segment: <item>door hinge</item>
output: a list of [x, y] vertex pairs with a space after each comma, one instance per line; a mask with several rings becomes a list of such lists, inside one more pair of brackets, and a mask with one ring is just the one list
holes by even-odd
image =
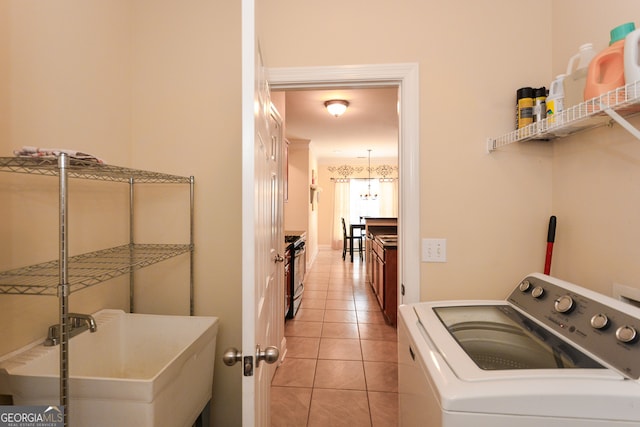
[[253, 356], [244, 356], [243, 365], [243, 370], [244, 376], [253, 376]]
[[405, 294], [405, 288], [404, 284], [401, 284], [401, 295], [404, 296]]

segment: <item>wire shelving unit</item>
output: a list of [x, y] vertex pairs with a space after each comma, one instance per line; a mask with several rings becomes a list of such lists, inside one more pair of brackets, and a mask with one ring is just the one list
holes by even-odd
[[[134, 271], [185, 253], [190, 253], [189, 304], [190, 315], [194, 315], [194, 176], [186, 177], [103, 164], [90, 160], [73, 158], [62, 152], [59, 156], [41, 157], [0, 157], [0, 172], [34, 174], [58, 177], [59, 183], [59, 256], [57, 260], [0, 272], [0, 294], [57, 296], [59, 301], [60, 341], [60, 405], [64, 407], [64, 425], [68, 427], [69, 401], [69, 350], [68, 297], [72, 293], [125, 274], [129, 274], [130, 294], [130, 310], [134, 312]], [[70, 257], [68, 245], [68, 182], [70, 178], [129, 183], [129, 243], [115, 247]], [[189, 244], [136, 244], [133, 237], [134, 201], [134, 185], [138, 183], [172, 183], [189, 185], [190, 215]]]

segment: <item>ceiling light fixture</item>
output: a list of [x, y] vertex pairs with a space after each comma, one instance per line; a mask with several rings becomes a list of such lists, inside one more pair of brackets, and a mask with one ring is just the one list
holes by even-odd
[[324, 104], [327, 109], [329, 113], [336, 117], [338, 117], [344, 113], [349, 105], [349, 102], [345, 100], [339, 100], [330, 100], [325, 102]]

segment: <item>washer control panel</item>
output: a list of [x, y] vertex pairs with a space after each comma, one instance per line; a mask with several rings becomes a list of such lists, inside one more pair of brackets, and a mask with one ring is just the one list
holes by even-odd
[[640, 379], [640, 309], [605, 296], [548, 276], [540, 277], [532, 275], [523, 279], [506, 300], [515, 306], [562, 336], [614, 367], [627, 377], [635, 379]]

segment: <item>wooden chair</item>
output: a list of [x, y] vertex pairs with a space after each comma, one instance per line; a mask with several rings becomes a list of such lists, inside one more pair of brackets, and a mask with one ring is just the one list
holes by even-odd
[[350, 259], [353, 263], [353, 253], [355, 249], [354, 243], [357, 241], [357, 249], [359, 253], [360, 259], [363, 260], [363, 251], [362, 247], [363, 235], [361, 234], [353, 236], [353, 235], [348, 235], [345, 220], [343, 217], [341, 218], [343, 233], [343, 248], [342, 259], [345, 260], [347, 251], [348, 249], [350, 253]]

